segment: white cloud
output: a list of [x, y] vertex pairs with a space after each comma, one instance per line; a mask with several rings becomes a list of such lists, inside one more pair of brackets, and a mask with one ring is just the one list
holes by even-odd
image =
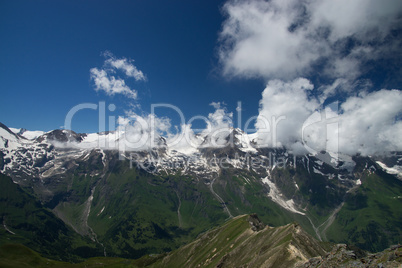
[[[322, 150], [352, 154], [360, 153], [365, 155], [402, 150], [402, 123], [400, 119], [402, 115], [402, 92], [398, 90], [388, 90], [384, 89], [370, 93], [363, 93], [354, 97], [350, 97], [338, 107], [336, 103], [321, 110], [321, 104], [314, 98], [309, 98], [313, 86], [307, 79], [299, 78], [291, 82], [284, 82], [280, 80], [269, 81], [260, 103], [260, 109], [256, 124], [258, 137], [257, 144], [262, 147], [270, 147], [283, 146], [301, 152], [308, 146], [312, 150], [318, 152]], [[339, 86], [341, 81], [334, 86]]]
[[389, 151], [402, 150], [402, 122], [398, 119], [402, 114], [402, 92], [399, 90], [387, 90], [384, 89], [365, 95], [350, 98], [341, 105], [342, 113], [339, 118], [340, 123], [339, 134], [339, 141], [340, 151], [347, 153], [354, 153], [358, 152], [364, 154], [374, 154]]
[[371, 0], [341, 1], [323, 0], [300, 1], [296, 0], [241, 0], [239, 1], [229, 1], [224, 5], [223, 9], [227, 17], [223, 24], [220, 36], [221, 43], [219, 56], [225, 75], [233, 76], [293, 79], [297, 77], [310, 75], [314, 66], [319, 64], [321, 72], [330, 77], [356, 78], [361, 72], [362, 64], [369, 60], [382, 57], [386, 54], [399, 56], [399, 49], [401, 42], [398, 38], [390, 38], [393, 30], [401, 28], [402, 1], [389, 0], [381, 1]]
[[133, 64], [133, 60], [130, 61], [125, 58], [120, 59], [116, 59], [111, 53], [107, 53], [106, 56], [109, 57], [105, 62], [105, 65], [108, 65], [113, 68], [117, 70], [120, 70], [124, 72], [126, 76], [131, 77], [132, 77], [137, 81], [146, 81], [146, 78], [142, 71], [137, 69], [137, 67]]
[[205, 139], [201, 145], [203, 147], [212, 147], [217, 148], [226, 146], [231, 142], [227, 140], [228, 135], [230, 134], [233, 123], [232, 121], [233, 113], [227, 112], [226, 108], [222, 106], [221, 102], [213, 102], [209, 105], [214, 106], [215, 110], [213, 113], [209, 113], [207, 122], [207, 127], [201, 132], [201, 136], [205, 138]]
[[[302, 142], [318, 150], [327, 149], [330, 142], [342, 152], [367, 154], [393, 150], [401, 150], [401, 90], [384, 90], [368, 93], [373, 90], [371, 81], [363, 77], [377, 61], [390, 71], [400, 70], [402, 40], [399, 35], [402, 29], [402, 2], [390, 0], [379, 1], [373, 0], [340, 1], [326, 0], [228, 0], [222, 9], [226, 16], [220, 35], [219, 59], [222, 65], [224, 75], [248, 78], [253, 77], [263, 78], [268, 81], [260, 102], [260, 109], [256, 124], [259, 146], [284, 146], [302, 152]], [[340, 103], [341, 113], [335, 108], [323, 107], [338, 96], [342, 96], [344, 103]], [[326, 81], [327, 85], [318, 85], [314, 88], [310, 81], [301, 77], [316, 77], [315, 81]], [[329, 124], [340, 129], [329, 129]]]
[[342, 78], [337, 78], [339, 79], [334, 80], [332, 84], [326, 85], [321, 85], [318, 89], [318, 94], [317, 96], [322, 104], [329, 98], [336, 97], [338, 94], [345, 93], [350, 96], [354, 94], [354, 92], [361, 92], [359, 93], [367, 92], [374, 87], [371, 81], [367, 79], [361, 79], [354, 81]]
[[181, 129], [176, 134], [172, 133], [172, 129], [171, 120], [166, 117], [159, 117], [154, 114], [140, 115], [132, 111], [128, 111], [124, 117], [119, 117], [117, 121], [118, 127], [119, 145], [119, 149], [123, 151], [141, 151], [164, 147], [167, 144], [169, 150], [175, 150], [188, 155], [197, 152], [198, 148], [218, 148], [226, 146], [230, 144], [230, 140], [226, 139], [232, 130], [232, 121], [233, 113], [227, 112], [226, 108], [219, 102], [214, 102], [210, 104], [216, 110], [208, 115], [208, 117], [198, 116], [192, 119], [204, 120], [206, 124], [206, 128], [202, 130], [196, 135], [191, 124], [185, 124], [181, 125]]
[[186, 154], [190, 154], [196, 152], [198, 148], [221, 148], [230, 145], [231, 141], [228, 138], [229, 134], [233, 131], [232, 125], [233, 113], [229, 113], [222, 103], [218, 102], [213, 102], [209, 104], [216, 110], [212, 113], [208, 113], [208, 117], [200, 116], [193, 117], [189, 122], [192, 122], [194, 119], [199, 120], [203, 120], [206, 124], [206, 129], [196, 129], [199, 131], [196, 135], [191, 124], [183, 124], [179, 133], [175, 134], [169, 134], [168, 136], [167, 143], [170, 149], [178, 151]]
[[119, 137], [119, 150], [140, 151], [163, 147], [167, 145], [170, 150], [175, 150], [188, 155], [197, 152], [198, 148], [217, 148], [226, 146], [231, 143], [227, 138], [233, 129], [232, 122], [233, 113], [227, 112], [226, 108], [219, 102], [212, 102], [210, 105], [214, 107], [215, 111], [213, 113], [209, 113], [208, 117], [198, 116], [192, 119], [204, 120], [206, 124], [206, 128], [200, 130], [199, 134], [195, 134], [191, 124], [182, 124], [177, 134], [172, 133], [171, 119], [164, 117], [159, 117], [154, 114], [140, 115], [132, 111], [127, 112], [125, 117], [119, 117], [117, 121]]
[[152, 114], [141, 116], [131, 111], [124, 117], [118, 117], [118, 127], [117, 129], [120, 134], [119, 145], [119, 149], [123, 151], [141, 151], [164, 147], [166, 145], [165, 140], [162, 136], [168, 134], [171, 127], [170, 119], [165, 117], [158, 117]]
[[137, 99], [137, 91], [129, 88], [126, 84], [124, 79], [115, 76], [116, 71], [122, 71], [125, 75], [125, 76], [134, 78], [137, 81], [146, 81], [146, 78], [142, 71], [138, 70], [136, 66], [133, 65], [133, 60], [128, 60], [125, 58], [120, 59], [116, 59], [114, 55], [107, 51], [103, 53], [106, 58], [103, 69], [94, 68], [90, 69], [90, 77], [95, 82], [95, 91], [104, 91], [107, 95], [112, 96], [116, 94], [123, 94], [128, 97], [133, 99]]
[[220, 59], [224, 66], [224, 73], [228, 75], [238, 75], [247, 77], [260, 76], [266, 78], [270, 76], [279, 77], [290, 76], [300, 71], [309, 63], [317, 59], [317, 55], [315, 46], [309, 46], [310, 41], [306, 43], [300, 33], [292, 33], [287, 31], [292, 19], [296, 14], [285, 5], [285, 1], [281, 2], [273, 1], [269, 2], [263, 1], [230, 1], [223, 7], [228, 16], [226, 21], [224, 22], [222, 31], [220, 35], [224, 44], [221, 48], [220, 53]]
[[178, 133], [174, 135], [169, 135], [167, 139], [167, 142], [169, 149], [178, 151], [185, 154], [190, 155], [193, 153], [197, 152], [197, 148], [201, 145], [202, 141], [202, 137], [198, 136], [196, 136], [192, 128], [192, 124], [183, 124], [185, 125], [181, 125], [181, 131]]
[[256, 125], [258, 136], [257, 144], [262, 147], [274, 147], [287, 146], [301, 140], [301, 132], [304, 121], [319, 107], [319, 103], [314, 99], [309, 99], [307, 92], [315, 88], [307, 79], [299, 78], [291, 82], [284, 82], [280, 80], [275, 80], [269, 81], [267, 86], [263, 92], [260, 102], [260, 110], [257, 118]]
[[308, 7], [311, 13], [311, 24], [314, 28], [321, 27], [326, 27], [330, 28], [330, 33], [329, 38], [332, 43], [352, 35], [357, 35], [356, 38], [360, 40], [367, 41], [376, 38], [384, 38], [399, 20], [398, 16], [401, 14], [402, 4], [400, 1], [388, 0], [376, 1], [378, 0], [356, 0], [352, 2], [345, 0], [332, 1], [328, 0], [322, 1], [317, 0], [310, 3]]
[[90, 71], [90, 78], [94, 81], [95, 85], [95, 91], [104, 91], [107, 95], [112, 96], [116, 94], [123, 94], [130, 98], [135, 99], [137, 98], [137, 93], [135, 90], [131, 90], [125, 83], [124, 79], [115, 78], [114, 76], [110, 75], [104, 70], [96, 68], [92, 68]]

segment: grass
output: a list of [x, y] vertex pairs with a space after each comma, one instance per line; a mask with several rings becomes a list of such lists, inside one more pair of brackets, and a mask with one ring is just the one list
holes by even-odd
[[340, 211], [337, 218], [333, 224], [328, 230], [327, 237], [334, 241], [342, 241], [348, 243], [354, 244], [359, 247], [373, 252], [380, 251], [388, 247], [392, 244], [398, 244], [402, 239], [402, 200], [396, 197], [402, 196], [402, 183], [392, 176], [381, 172], [377, 173], [367, 173], [362, 176], [362, 185], [355, 193], [351, 193], [348, 197], [345, 205]]
[[[101, 253], [99, 248], [87, 238], [82, 237], [76, 233], [50, 211], [43, 207], [34, 197], [27, 193], [18, 185], [13, 183], [9, 177], [0, 174], [0, 182], [2, 187], [0, 187], [0, 217], [2, 221], [14, 234], [6, 231], [5, 229], [1, 228], [0, 244], [11, 243], [21, 243], [37, 251], [46, 256], [58, 259], [77, 261], [89, 256], [85, 253], [92, 252], [91, 254]], [[79, 248], [81, 250], [75, 251]]]

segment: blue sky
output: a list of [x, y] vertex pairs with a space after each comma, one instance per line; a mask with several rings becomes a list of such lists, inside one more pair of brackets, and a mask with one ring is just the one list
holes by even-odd
[[[237, 127], [237, 101], [242, 103], [242, 129], [246, 120], [255, 116], [251, 124], [260, 134], [275, 118], [284, 117], [279, 129], [280, 145], [293, 144], [300, 136], [307, 120], [321, 111], [335, 112], [339, 122], [339, 140], [344, 142], [344, 151], [370, 153], [382, 148], [389, 150], [402, 149], [402, 92], [402, 1], [386, 0], [381, 1], [371, 0], [340, 1], [324, 0], [300, 1], [293, 0], [157, 1], [4, 1], [0, 2], [0, 88], [1, 92], [0, 121], [10, 127], [49, 131], [64, 126], [66, 114], [76, 105], [103, 102], [116, 105], [117, 110], [107, 112], [106, 116], [116, 118], [131, 115], [135, 118], [149, 118], [151, 104], [166, 103], [177, 107], [184, 113], [186, 125], [193, 116], [205, 116], [215, 128], [225, 124], [221, 116], [229, 116]], [[76, 113], [71, 128], [77, 132], [98, 132], [98, 111], [87, 109]], [[155, 117], [162, 119], [161, 132], [173, 132], [180, 123], [178, 114], [170, 109], [158, 109]], [[207, 123], [197, 120], [192, 123], [192, 128], [203, 128]], [[308, 137], [312, 139], [318, 135], [317, 129], [310, 131]], [[136, 77], [129, 70], [135, 70], [144, 77]]]
[[[1, 1], [0, 16], [0, 76], [2, 97], [0, 121], [9, 126], [46, 130], [58, 128], [64, 124], [64, 117], [71, 108], [80, 103], [105, 101], [116, 104], [117, 110], [113, 115], [123, 114], [123, 110], [132, 102], [140, 104], [143, 110], [149, 112], [150, 104], [164, 102], [178, 106], [189, 117], [200, 114], [205, 115], [214, 109], [208, 105], [214, 101], [224, 101], [229, 109], [234, 110], [238, 101], [243, 101], [244, 112], [251, 116], [258, 113], [258, 104], [263, 86], [263, 81], [230, 81], [219, 74], [216, 53], [217, 39], [223, 18], [220, 11], [223, 1], [79, 1]], [[145, 73], [148, 81], [130, 84], [138, 91], [138, 98], [135, 102], [120, 96], [109, 97], [101, 92], [94, 92], [89, 73], [90, 68], [102, 66], [104, 59], [101, 55], [104, 51], [110, 51], [116, 56], [135, 60], [135, 65]], [[97, 132], [97, 114], [94, 110], [80, 113], [73, 125], [74, 130], [80, 132]]]

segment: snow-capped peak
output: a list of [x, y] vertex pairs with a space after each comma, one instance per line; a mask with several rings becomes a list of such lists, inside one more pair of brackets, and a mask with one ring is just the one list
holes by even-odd
[[32, 131], [27, 130], [23, 128], [8, 128], [16, 134], [21, 136], [29, 140], [33, 140], [46, 133], [46, 132], [38, 130]]

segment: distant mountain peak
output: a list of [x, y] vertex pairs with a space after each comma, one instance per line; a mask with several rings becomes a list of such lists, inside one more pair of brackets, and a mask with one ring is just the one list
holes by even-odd
[[82, 139], [88, 135], [86, 134], [79, 134], [71, 130], [59, 129], [58, 129], [46, 133], [40, 136], [36, 139], [37, 142], [41, 142], [45, 141], [52, 142], [60, 142], [64, 143], [69, 142], [80, 142], [84, 140]]

